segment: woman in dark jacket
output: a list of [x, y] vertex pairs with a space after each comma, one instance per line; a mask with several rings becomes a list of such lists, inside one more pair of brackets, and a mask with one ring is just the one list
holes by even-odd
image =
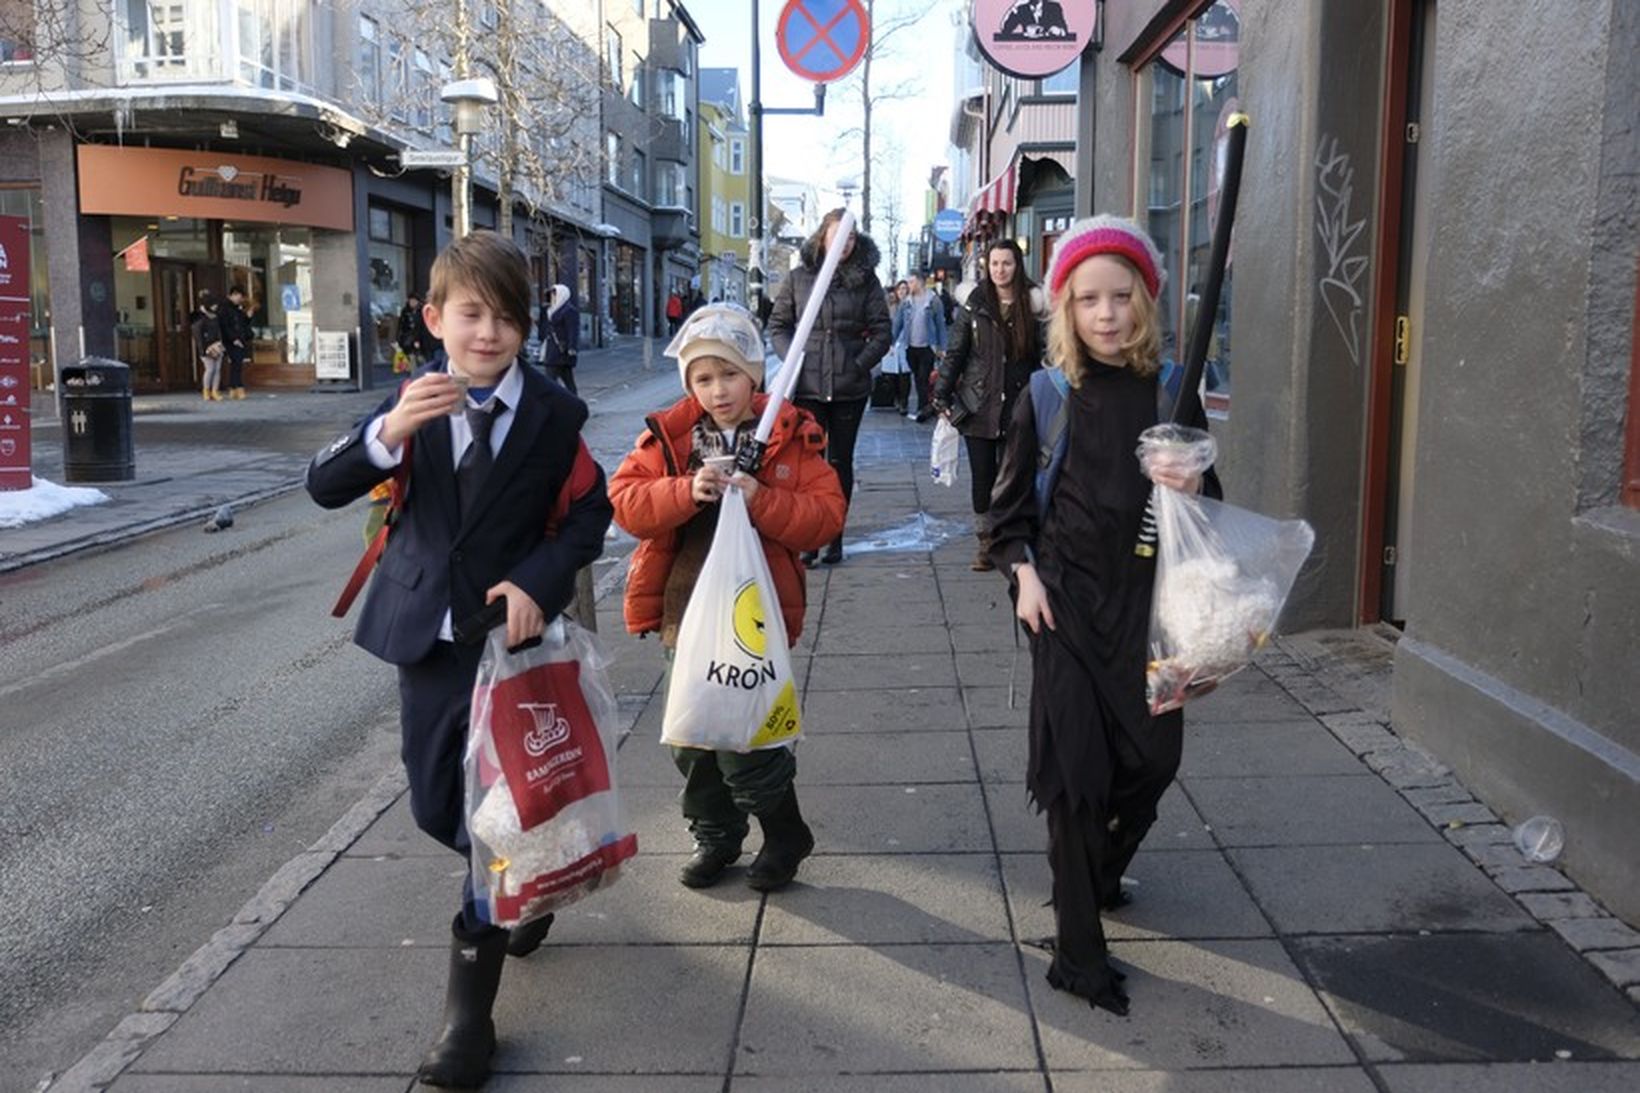
[[578, 354], [579, 314], [572, 298], [572, 292], [567, 286], [560, 284], [553, 286], [549, 297], [541, 311], [538, 323], [538, 333], [542, 365], [548, 376], [555, 379], [572, 393], [577, 393], [574, 377]]
[[[854, 447], [872, 386], [871, 371], [891, 346], [891, 322], [882, 285], [874, 274], [881, 253], [870, 237], [856, 233], [848, 242], [810, 334], [794, 394], [796, 404], [811, 413], [827, 432], [827, 460], [838, 473], [846, 500], [852, 496]], [[840, 208], [827, 213], [816, 233], [801, 246], [801, 264], [782, 281], [766, 328], [778, 356], [786, 354], [844, 210]], [[843, 560], [841, 532], [820, 559], [830, 564]]]
[[1044, 348], [1041, 317], [1046, 310], [1045, 296], [1026, 277], [1019, 245], [1012, 239], [999, 239], [990, 244], [984, 257], [988, 279], [977, 285], [957, 312], [933, 401], [964, 436], [971, 471], [972, 501], [980, 547], [971, 568], [983, 572], [994, 568], [988, 555], [989, 543], [984, 527], [1004, 447], [1006, 426], [1017, 398], [1041, 363]]

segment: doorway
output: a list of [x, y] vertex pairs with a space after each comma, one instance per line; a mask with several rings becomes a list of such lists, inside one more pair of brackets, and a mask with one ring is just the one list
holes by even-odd
[[191, 321], [196, 296], [194, 263], [154, 257], [151, 262], [155, 309], [155, 350], [153, 359], [157, 373], [154, 379], [160, 389], [191, 388], [198, 380], [199, 364], [194, 355]]
[[1429, 257], [1430, 230], [1429, 199], [1434, 173], [1425, 150], [1430, 144], [1434, 114], [1433, 62], [1436, 0], [1397, 0], [1392, 6], [1382, 205], [1385, 211], [1379, 242], [1381, 255], [1369, 416], [1369, 441], [1360, 617], [1363, 622], [1384, 621], [1403, 628], [1411, 606], [1411, 585], [1417, 562], [1412, 531], [1415, 498], [1419, 393], [1421, 384], [1425, 278]]

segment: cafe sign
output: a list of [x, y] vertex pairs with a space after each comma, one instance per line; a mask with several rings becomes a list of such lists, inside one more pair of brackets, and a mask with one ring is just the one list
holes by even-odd
[[352, 179], [348, 170], [266, 157], [164, 149], [134, 148], [84, 144], [78, 147], [80, 210], [84, 213], [146, 217], [170, 216], [272, 223], [347, 230], [354, 227]]
[[970, 23], [977, 45], [992, 66], [1007, 75], [1029, 80], [1044, 79], [1074, 64], [1092, 40], [1097, 14], [1094, 0], [973, 0]]

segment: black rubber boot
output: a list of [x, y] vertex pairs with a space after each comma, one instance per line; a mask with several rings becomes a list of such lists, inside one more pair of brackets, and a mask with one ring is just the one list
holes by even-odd
[[812, 832], [801, 816], [795, 789], [789, 786], [778, 804], [766, 813], [757, 816], [764, 835], [763, 845], [747, 870], [747, 884], [757, 891], [772, 891], [783, 887], [794, 878], [802, 860], [809, 856], [815, 846]]
[[693, 855], [680, 870], [679, 879], [684, 886], [694, 889], [706, 888], [715, 884], [729, 866], [740, 858], [742, 851], [738, 848], [697, 845]]
[[422, 1060], [416, 1076], [425, 1085], [473, 1089], [483, 1085], [490, 1075], [490, 1058], [497, 1044], [491, 1014], [507, 952], [509, 931], [489, 928], [480, 935], [468, 935], [463, 931], [459, 915], [452, 925], [452, 941], [443, 1033]]
[[839, 564], [843, 559], [843, 540], [841, 534], [829, 544], [820, 559], [825, 564]]
[[546, 939], [555, 920], [555, 915], [550, 912], [540, 918], [524, 923], [510, 931], [507, 946], [507, 954], [514, 957], [527, 957], [537, 950]]

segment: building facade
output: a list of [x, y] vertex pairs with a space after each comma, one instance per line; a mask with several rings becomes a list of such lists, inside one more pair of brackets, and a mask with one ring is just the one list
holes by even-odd
[[1106, 4], [1104, 48], [1096, 56], [1094, 207], [1139, 217], [1162, 246], [1171, 280], [1161, 305], [1171, 347], [1190, 326], [1216, 220], [1227, 118], [1239, 110], [1252, 116], [1230, 273], [1215, 325], [1206, 384], [1228, 494], [1240, 505], [1311, 521], [1318, 543], [1284, 615], [1285, 629], [1379, 625], [1396, 640], [1393, 714], [1398, 731], [1432, 749], [1510, 822], [1548, 813], [1567, 825], [1565, 867], [1618, 914], [1640, 922], [1640, 863], [1632, 839], [1640, 798], [1640, 453], [1637, 258], [1640, 158], [1632, 127], [1640, 92], [1640, 8], [1620, 0], [1581, 0], [1534, 8], [1461, 0], [1404, 0], [1318, 5], [1289, 0]]
[[750, 193], [751, 135], [743, 117], [736, 69], [702, 69], [700, 84], [700, 133], [699, 156], [701, 183], [703, 273], [700, 288], [707, 301], [723, 300], [747, 304], [747, 287]]
[[[656, 245], [647, 195], [635, 223], [616, 224], [625, 188], [606, 183], [634, 161], [606, 162], [609, 133], [634, 150], [652, 137], [643, 64], [653, 41], [672, 42], [671, 71], [689, 72], [698, 33], [682, 6], [669, 0], [609, 4], [611, 21], [597, 19], [602, 3], [470, 4], [464, 25], [449, 7], [416, 0], [181, 0], [167, 5], [123, 4], [86, 9], [71, 41], [54, 40], [60, 21], [7, 19], [0, 76], [0, 215], [23, 214], [30, 225], [36, 281], [31, 349], [40, 383], [84, 353], [114, 357], [130, 364], [139, 390], [191, 387], [198, 372], [187, 321], [200, 291], [246, 288], [255, 335], [248, 380], [254, 386], [311, 384], [317, 377], [317, 334], [344, 333], [352, 347], [351, 380], [367, 385], [391, 362], [399, 315], [410, 293], [424, 293], [431, 261], [452, 234], [449, 170], [403, 168], [399, 153], [453, 149], [452, 117], [438, 90], [460, 72], [495, 79], [502, 101], [488, 112], [475, 146], [474, 225], [508, 231], [533, 260], [537, 282], [570, 284], [581, 301], [586, 342], [599, 342], [618, 304], [627, 327], [639, 333], [664, 266], [649, 255], [688, 255], [692, 234], [690, 141], [675, 142], [666, 185], [631, 184], [661, 197], [664, 245]], [[623, 93], [643, 100], [636, 118], [612, 110], [609, 33], [616, 24], [630, 29], [642, 49], [619, 53]], [[643, 256], [635, 294], [623, 295], [615, 275], [631, 266], [612, 245], [636, 237]]]

